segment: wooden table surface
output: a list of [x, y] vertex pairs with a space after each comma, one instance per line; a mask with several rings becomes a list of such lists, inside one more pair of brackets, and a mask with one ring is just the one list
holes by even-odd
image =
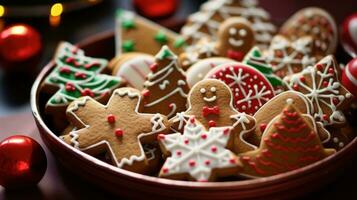
[[[48, 163], [47, 171], [44, 177], [37, 187], [19, 191], [7, 191], [0, 186], [0, 199], [50, 199], [48, 200], [60, 199], [118, 199], [102, 190], [93, 186], [65, 169], [59, 164], [56, 161], [51, 153], [43, 143], [41, 139], [31, 114], [32, 113], [27, 112], [18, 114], [6, 117], [0, 117], [0, 141], [13, 134], [23, 134], [32, 137], [42, 145], [46, 152]], [[356, 183], [357, 177], [357, 159], [351, 161], [351, 165], [341, 170], [342, 172], [341, 176], [334, 182], [321, 190], [309, 195], [305, 199], [315, 199], [317, 198], [326, 200], [339, 199], [352, 199], [357, 197]]]

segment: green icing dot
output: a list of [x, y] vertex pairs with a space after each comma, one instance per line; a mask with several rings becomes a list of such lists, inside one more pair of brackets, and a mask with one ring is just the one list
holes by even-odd
[[124, 42], [123, 40], [122, 48], [124, 51], [125, 52], [129, 52], [134, 51], [134, 45], [135, 45], [133, 41], [131, 40], [125, 40]]
[[172, 54], [170, 50], [166, 49], [165, 48], [163, 52], [160, 56], [160, 60], [162, 60], [171, 56]]
[[173, 46], [175, 47], [173, 48], [180, 48], [185, 45], [186, 45], [185, 39], [180, 37], [181, 38], [179, 38], [176, 40], [175, 41]]
[[261, 55], [261, 54], [259, 50], [255, 50], [252, 52], [252, 56], [255, 57], [259, 57], [260, 59]]
[[133, 20], [124, 20], [122, 23], [122, 27], [127, 30], [130, 29], [135, 28], [135, 24]]
[[159, 31], [155, 36], [155, 40], [160, 43], [162, 44], [166, 44], [168, 40], [166, 35], [163, 31]]

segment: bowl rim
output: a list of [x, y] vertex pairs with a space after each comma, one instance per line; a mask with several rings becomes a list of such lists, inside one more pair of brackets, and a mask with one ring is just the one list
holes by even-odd
[[[173, 187], [203, 189], [214, 189], [218, 190], [230, 188], [246, 188], [244, 189], [264, 187], [278, 183], [287, 182], [290, 180], [297, 179], [300, 177], [320, 170], [322, 166], [330, 164], [343, 158], [343, 156], [356, 149], [357, 145], [357, 136], [341, 150], [321, 160], [301, 168], [273, 176], [237, 181], [215, 182], [200, 182], [176, 180], [162, 178], [150, 176], [128, 171], [114, 166], [104, 162], [77, 149], [66, 143], [62, 140], [45, 124], [39, 111], [38, 100], [41, 84], [47, 75], [54, 67], [54, 61], [51, 59], [45, 67], [41, 71], [34, 82], [31, 91], [30, 101], [32, 113], [35, 120], [38, 124], [56, 143], [60, 144], [62, 148], [65, 148], [83, 159], [96, 165], [96, 166], [106, 170], [111, 173], [119, 177], [121, 176], [127, 178], [141, 180], [145, 184], [155, 184], [162, 187]], [[87, 38], [76, 44], [77, 45], [82, 48], [91, 44], [94, 38], [101, 40], [112, 37], [114, 35], [113, 31], [106, 31]]]

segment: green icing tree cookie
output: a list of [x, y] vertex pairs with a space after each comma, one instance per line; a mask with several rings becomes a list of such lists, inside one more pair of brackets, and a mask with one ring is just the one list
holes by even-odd
[[253, 67], [262, 73], [268, 80], [272, 85], [274, 87], [282, 86], [283, 84], [282, 80], [277, 76], [273, 73], [272, 67], [266, 62], [259, 48], [257, 47], [253, 47], [243, 60], [243, 63]]

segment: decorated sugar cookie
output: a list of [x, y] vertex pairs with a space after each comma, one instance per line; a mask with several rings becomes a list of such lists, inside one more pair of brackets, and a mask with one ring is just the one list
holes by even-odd
[[274, 97], [274, 88], [270, 83], [264, 76], [264, 75], [254, 68], [243, 64], [238, 62], [229, 63], [223, 64], [211, 70], [206, 76], [206, 78], [212, 78], [220, 80], [227, 84], [230, 88], [233, 94], [234, 100], [233, 104], [236, 109], [240, 112], [244, 112], [248, 114], [252, 115], [265, 103]]
[[42, 90], [48, 93], [53, 94], [46, 104], [46, 111], [47, 113], [63, 115], [67, 106], [76, 99], [82, 96], [90, 96], [99, 101], [104, 102], [108, 100], [113, 90], [122, 85], [124, 81], [120, 78], [102, 74], [98, 74], [107, 66], [107, 60], [103, 59], [89, 57], [85, 56], [83, 51], [77, 47], [65, 42], [62, 42], [57, 49], [54, 60], [56, 66], [50, 74], [45, 79]]
[[177, 54], [181, 53], [186, 45], [185, 40], [176, 33], [162, 26], [137, 15], [133, 12], [124, 10], [120, 10], [117, 12], [116, 19], [115, 41], [116, 43], [116, 55], [129, 52], [140, 52], [149, 54], [154, 55], [160, 50], [163, 45], [167, 45]]
[[352, 94], [345, 89], [341, 84], [339, 79], [340, 75], [340, 70], [333, 56], [327, 56], [321, 60], [314, 66], [308, 67], [301, 72], [285, 78], [283, 79], [289, 89], [303, 93], [306, 97], [312, 101], [313, 105], [313, 115], [316, 120], [321, 122], [325, 125], [339, 125], [344, 124], [346, 120], [342, 110], [347, 108], [352, 100]]
[[273, 73], [273, 70], [271, 65], [267, 63], [265, 58], [262, 53], [258, 46], [256, 46], [252, 48], [248, 54], [244, 57], [243, 62], [245, 64], [253, 67], [259, 71], [264, 74], [264, 75], [274, 88], [277, 89], [283, 86], [283, 83], [281, 79]]
[[92, 155], [97, 155], [104, 152], [108, 152], [113, 162], [117, 167], [137, 172], [147, 172], [146, 165], [148, 159], [144, 152], [142, 143], [149, 143], [155, 141], [157, 134], [164, 133], [167, 129], [168, 125], [166, 116], [158, 114], [144, 114], [140, 113], [141, 109], [141, 96], [140, 91], [132, 88], [121, 88], [114, 91], [107, 105], [102, 105], [90, 97], [83, 97], [74, 101], [67, 109], [67, 115], [70, 122], [76, 127], [82, 127], [62, 137], [64, 141], [78, 149], [86, 152]]
[[139, 53], [126, 53], [119, 56], [113, 60], [111, 61], [110, 65], [112, 69], [112, 75], [119, 77], [120, 77], [124, 80], [125, 80], [128, 86], [136, 88], [140, 90], [143, 89], [143, 84], [146, 80], [147, 75], [152, 71], [150, 71], [150, 67], [155, 61], [155, 57], [151, 55], [147, 54]]
[[245, 140], [252, 132], [255, 128], [255, 122], [254, 118], [244, 113], [240, 113], [235, 110], [233, 106], [233, 99], [232, 94], [228, 86], [221, 81], [213, 79], [206, 79], [199, 82], [193, 86], [188, 96], [188, 103], [189, 108], [185, 112], [179, 113], [172, 119], [171, 118], [172, 125], [171, 129], [177, 132], [182, 132], [184, 126], [189, 118], [193, 116], [207, 129], [214, 127], [233, 126], [232, 134], [234, 134], [234, 145], [233, 150], [237, 153], [244, 152], [255, 149], [256, 147], [246, 142]]
[[182, 133], [176, 133], [165, 135], [159, 135], [158, 139], [161, 149], [165, 155], [169, 155], [161, 169], [159, 176], [167, 178], [189, 180], [204, 181], [214, 181], [217, 177], [233, 175], [237, 173], [240, 165], [235, 154], [226, 148], [229, 142], [233, 137], [231, 133], [231, 127], [217, 127], [207, 130], [192, 116], [188, 121]]
[[191, 44], [195, 44], [203, 37], [210, 37], [214, 40], [217, 40], [217, 34], [219, 26], [223, 21], [231, 17], [241, 17], [249, 20], [255, 33], [255, 37], [257, 45], [262, 48], [266, 49], [276, 31], [275, 27], [270, 21], [270, 17], [268, 13], [262, 8], [257, 5], [257, 1], [235, 0], [209, 0], [202, 5], [199, 11], [189, 16], [188, 21], [185, 26], [181, 30], [181, 34], [185, 38], [187, 43]]
[[147, 80], [144, 84], [144, 89], [142, 92], [144, 96], [144, 112], [149, 113], [160, 113], [167, 116], [170, 118], [174, 116], [178, 112], [186, 110], [186, 100], [189, 89], [188, 85], [186, 81], [186, 77], [184, 72], [178, 64], [177, 57], [167, 46], [163, 46], [159, 53], [156, 55], [156, 59], [154, 64], [150, 66], [152, 72], [147, 76]]
[[[274, 175], [294, 170], [305, 166], [320, 160], [334, 153], [335, 149], [324, 149], [318, 136], [318, 130], [314, 121], [310, 115], [302, 114], [299, 111], [294, 105], [288, 104], [279, 115], [274, 118], [268, 125], [263, 135], [259, 149], [249, 152], [244, 153], [239, 155], [240, 160], [243, 164], [243, 169], [240, 173], [241, 175], [251, 177], [265, 177]], [[288, 102], [293, 100], [288, 99]]]
[[[289, 98], [292, 102], [290, 103], [299, 110], [303, 114], [307, 114], [311, 115], [313, 111], [313, 107], [311, 101], [301, 93], [295, 91], [286, 91], [279, 94], [266, 103], [253, 115], [256, 120], [256, 128], [253, 134], [251, 134], [247, 141], [254, 145], [259, 146], [262, 138], [263, 133], [266, 129], [269, 123], [277, 116], [282, 112], [286, 105], [286, 102]], [[316, 122], [317, 127], [320, 139], [324, 144], [330, 141], [330, 133], [324, 129], [322, 123]]]
[[273, 70], [275, 74], [282, 78], [288, 75], [300, 72], [301, 71], [308, 66], [316, 64], [316, 58], [313, 51], [313, 42], [312, 38], [308, 36], [306, 37], [299, 38], [295, 41], [291, 41], [280, 35], [276, 35], [273, 39], [270, 46], [268, 51], [266, 57], [267, 62], [272, 65]]
[[214, 58], [209, 58], [203, 59], [199, 61], [193, 65], [188, 69], [186, 73], [188, 85], [191, 87], [192, 87], [199, 81], [203, 79], [210, 70], [219, 65], [222, 64], [230, 62], [233, 62], [234, 60], [222, 57], [212, 57]]
[[233, 59], [238, 61], [242, 61], [244, 57], [250, 50], [255, 44], [255, 39], [254, 32], [251, 25], [249, 21], [243, 18], [237, 17], [233, 17], [226, 20], [220, 25], [218, 33], [218, 40], [216, 46], [217, 51], [219, 55]]
[[315, 49], [317, 54], [323, 57], [329, 54], [333, 54], [335, 52], [337, 45], [338, 35], [336, 23], [331, 15], [326, 11], [320, 8], [312, 7], [308, 7], [310, 8], [305, 8], [297, 12], [291, 17], [285, 23], [280, 29], [280, 33], [293, 40], [305, 36], [312, 36], [313, 38]]

